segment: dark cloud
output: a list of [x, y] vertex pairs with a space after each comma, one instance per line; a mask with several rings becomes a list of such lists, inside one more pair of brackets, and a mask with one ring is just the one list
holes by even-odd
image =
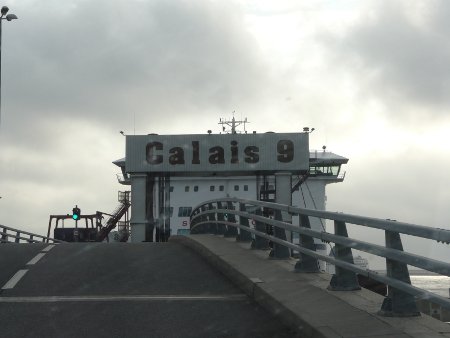
[[[321, 37], [336, 57], [335, 62], [354, 73], [357, 82], [363, 86], [362, 93], [366, 98], [375, 96], [386, 103], [392, 108], [404, 106], [409, 107], [415, 106], [432, 108], [435, 112], [442, 112], [450, 107], [450, 99], [448, 95], [450, 88], [450, 68], [448, 62], [450, 58], [450, 26], [447, 19], [450, 14], [450, 4], [446, 1], [429, 1], [419, 14], [419, 20], [411, 14], [409, 2], [391, 1], [373, 1], [374, 8], [363, 15], [360, 20], [349, 28], [343, 36], [327, 33]], [[400, 114], [403, 118], [402, 112], [396, 110], [393, 115]], [[428, 110], [427, 114], [433, 115], [433, 111]]]
[[[16, 5], [14, 11], [19, 16], [19, 20], [9, 25], [4, 54], [4, 64], [8, 69], [4, 75], [6, 105], [13, 119], [29, 120], [50, 118], [57, 119], [62, 115], [77, 119], [85, 119], [105, 125], [120, 124], [131, 111], [145, 111], [162, 120], [167, 112], [180, 117], [190, 110], [221, 109], [240, 102], [250, 100], [260, 95], [260, 83], [264, 81], [264, 67], [257, 55], [256, 44], [244, 28], [240, 9], [234, 5], [208, 1], [117, 1], [113, 7], [109, 1], [94, 1], [78, 1], [71, 4], [44, 2], [42, 6]], [[145, 122], [150, 123], [151, 119], [147, 118]]]

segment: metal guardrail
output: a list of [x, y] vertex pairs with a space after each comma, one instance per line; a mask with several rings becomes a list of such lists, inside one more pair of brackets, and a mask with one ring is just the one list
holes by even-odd
[[65, 241], [58, 240], [53, 238], [40, 235], [20, 230], [9, 227], [2, 225], [0, 225], [0, 243], [39, 243], [44, 242], [48, 243], [50, 241], [54, 243], [62, 243]]
[[[439, 305], [446, 309], [450, 309], [450, 299], [438, 295], [411, 285], [407, 264], [413, 266], [450, 277], [450, 264], [403, 251], [400, 233], [450, 244], [450, 230], [422, 226], [389, 220], [385, 220], [335, 212], [321, 211], [266, 202], [231, 198], [209, 200], [194, 208], [191, 214], [191, 234], [210, 232], [228, 237], [236, 236], [239, 241], [252, 241], [252, 247], [256, 249], [268, 249], [270, 240], [274, 244], [270, 256], [281, 259], [291, 257], [290, 249], [300, 252], [300, 258], [295, 267], [296, 272], [319, 272], [318, 259], [335, 265], [336, 271], [331, 280], [328, 290], [348, 291], [360, 289], [356, 274], [361, 275], [387, 285], [389, 291], [378, 314], [389, 316], [415, 316], [420, 314], [415, 301], [425, 300]], [[347, 237], [346, 223], [385, 230], [386, 247]], [[356, 266], [353, 260], [351, 249], [355, 249], [386, 258], [387, 275]], [[335, 234], [311, 229], [309, 217], [334, 220]], [[335, 258], [316, 251], [313, 238], [335, 243]], [[283, 212], [300, 218], [299, 227], [283, 221]], [[299, 245], [292, 243], [286, 239], [286, 230], [299, 234]], [[262, 216], [262, 208], [273, 210], [274, 219]], [[266, 233], [266, 226], [273, 226], [273, 236]], [[249, 218], [254, 221], [254, 228], [249, 225]], [[239, 223], [235, 221], [239, 215]]]

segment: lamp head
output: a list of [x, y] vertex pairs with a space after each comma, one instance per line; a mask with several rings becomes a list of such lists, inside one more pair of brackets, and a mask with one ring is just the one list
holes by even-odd
[[14, 14], [10, 14], [6, 15], [7, 22], [8, 21], [10, 21], [14, 19], [18, 19], [18, 17]]
[[2, 16], [6, 15], [9, 10], [10, 9], [6, 6], [3, 6], [1, 9], [1, 14]]

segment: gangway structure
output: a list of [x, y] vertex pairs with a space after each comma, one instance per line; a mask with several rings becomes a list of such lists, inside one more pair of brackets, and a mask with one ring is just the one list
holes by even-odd
[[[94, 214], [90, 214], [86, 215], [78, 214], [76, 218], [69, 214], [63, 215], [50, 215], [47, 237], [50, 237], [53, 222], [55, 219], [54, 232], [54, 238], [69, 242], [101, 242], [108, 238], [109, 233], [117, 226], [119, 227], [118, 232], [119, 236], [118, 241], [125, 242], [127, 241], [130, 233], [129, 228], [129, 223], [128, 210], [130, 206], [130, 191], [119, 191], [118, 197], [119, 205], [111, 214], [99, 211]], [[65, 227], [63, 221], [67, 219], [75, 219], [75, 227]], [[84, 220], [85, 228], [78, 227], [78, 222]], [[103, 215], [109, 216], [105, 224], [102, 225]], [[125, 216], [125, 221], [120, 220]], [[78, 213], [80, 209], [76, 207], [74, 210], [78, 209]]]
[[[130, 191], [126, 191], [124, 192], [119, 192], [119, 200], [120, 204], [116, 209], [110, 216], [105, 225], [101, 227], [97, 235], [96, 241], [99, 242], [103, 241], [114, 228], [118, 225], [119, 241], [121, 242], [125, 242], [128, 240], [130, 232], [129, 229], [129, 223], [128, 210], [131, 204], [130, 201]], [[120, 219], [125, 215], [125, 221], [120, 223]]]

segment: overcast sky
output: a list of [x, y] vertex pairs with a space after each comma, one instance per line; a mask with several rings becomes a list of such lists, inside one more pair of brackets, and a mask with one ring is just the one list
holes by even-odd
[[[124, 188], [116, 181], [117, 168], [110, 162], [124, 156], [125, 138], [118, 132], [173, 134], [219, 132], [218, 117], [231, 117], [231, 111], [250, 120], [249, 129], [259, 131], [296, 132], [307, 126], [316, 128], [310, 139], [311, 149], [327, 149], [350, 159], [345, 182], [328, 186], [328, 209], [450, 229], [450, 94], [450, 2], [443, 0], [336, 1], [266, 0], [229, 1], [133, 0], [11, 0], [6, 4], [20, 19], [3, 23], [2, 60], [2, 103], [0, 140], [0, 224], [46, 234], [49, 214], [66, 214], [77, 203], [85, 213], [113, 210], [117, 203], [117, 191]], [[448, 258], [449, 247], [430, 242], [424, 246], [428, 254]]]

